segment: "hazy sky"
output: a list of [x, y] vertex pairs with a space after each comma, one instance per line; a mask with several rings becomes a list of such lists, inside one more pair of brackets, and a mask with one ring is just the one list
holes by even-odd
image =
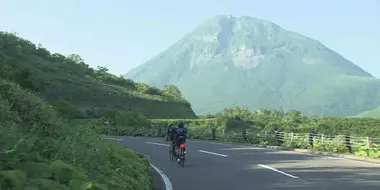
[[106, 1], [90, 0], [0, 0], [0, 30], [19, 33], [19, 35], [35, 43], [40, 43], [50, 51], [65, 54], [76, 53], [82, 56], [88, 64], [94, 67], [101, 65], [108, 67], [113, 74], [123, 74], [165, 49], [209, 17], [219, 14], [231, 14], [237, 16], [251, 16], [271, 21], [286, 29], [297, 32], [320, 41], [330, 48], [336, 51], [374, 75], [380, 78], [380, 0], [264, 0], [193, 0], [189, 1], [167, 0], [112, 0]]

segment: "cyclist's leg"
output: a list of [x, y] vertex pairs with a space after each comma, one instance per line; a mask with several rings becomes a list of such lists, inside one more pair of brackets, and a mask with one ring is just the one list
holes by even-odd
[[175, 142], [173, 141], [171, 141], [170, 145], [171, 143], [171, 145], [173, 156], [176, 152], [175, 151]]
[[170, 150], [173, 154], [173, 150], [172, 141], [169, 141], [170, 149]]

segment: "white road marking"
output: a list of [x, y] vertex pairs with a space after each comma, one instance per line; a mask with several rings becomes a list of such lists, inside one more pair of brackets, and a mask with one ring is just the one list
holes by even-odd
[[150, 165], [151, 167], [157, 171], [163, 180], [165, 185], [165, 189], [168, 190], [173, 190], [172, 185], [169, 179], [164, 172], [155, 166], [151, 164]]
[[200, 152], [210, 154], [224, 157], [228, 157], [228, 155], [221, 154], [207, 151], [201, 150], [197, 150]]
[[106, 139], [110, 140], [114, 140], [123, 141], [125, 139], [117, 138], [107, 137]]
[[282, 174], [295, 179], [298, 179], [299, 177], [291, 175], [276, 169], [269, 166], [264, 165], [260, 164], [258, 164], [258, 166], [271, 170]]
[[153, 142], [145, 142], [148, 144], [152, 144], [157, 145], [170, 147], [169, 146], [168, 144], [157, 143]]
[[260, 148], [252, 147], [237, 147], [235, 148], [227, 148], [219, 149], [223, 151], [227, 151], [232, 150], [230, 151], [235, 150], [256, 150]]

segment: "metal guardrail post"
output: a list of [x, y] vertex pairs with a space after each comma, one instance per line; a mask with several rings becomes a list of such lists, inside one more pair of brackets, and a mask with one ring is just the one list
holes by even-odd
[[366, 144], [367, 148], [370, 148], [370, 141], [368, 135], [366, 138]]
[[278, 142], [279, 140], [279, 135], [278, 131], [275, 131], [274, 136], [275, 141]]
[[292, 131], [290, 138], [290, 142], [293, 143], [294, 133]]
[[351, 154], [352, 152], [351, 146], [350, 137], [349, 135], [345, 135], [345, 143], [349, 153]]
[[322, 134], [321, 137], [321, 143], [323, 146], [324, 142], [324, 134]]
[[310, 133], [308, 135], [308, 142], [311, 148], [313, 148], [313, 135], [314, 134]]

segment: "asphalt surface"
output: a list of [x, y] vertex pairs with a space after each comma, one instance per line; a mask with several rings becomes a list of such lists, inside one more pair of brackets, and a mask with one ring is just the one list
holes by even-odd
[[[152, 164], [162, 170], [168, 177], [172, 185], [174, 190], [244, 190], [261, 189], [282, 190], [286, 189], [303, 190], [341, 190], [367, 189], [365, 190], [380, 189], [380, 165], [337, 158], [297, 153], [289, 151], [283, 151], [259, 148], [241, 145], [205, 141], [189, 140], [186, 145], [187, 157], [184, 168], [169, 160], [168, 148], [167, 144], [163, 138], [133, 137], [112, 137], [120, 140], [113, 140], [121, 146], [132, 149], [136, 151], [149, 156]], [[157, 189], [165, 189], [161, 184]]]

